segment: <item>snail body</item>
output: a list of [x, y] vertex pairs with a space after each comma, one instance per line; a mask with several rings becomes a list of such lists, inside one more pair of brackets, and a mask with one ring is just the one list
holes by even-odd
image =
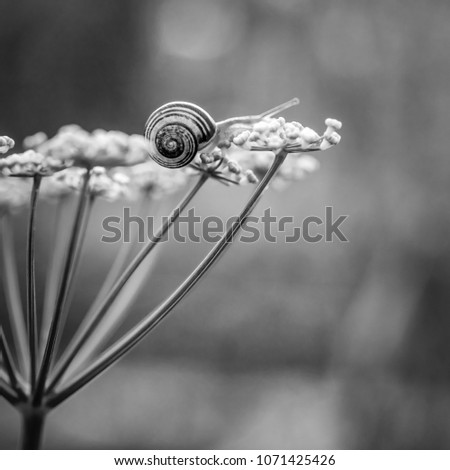
[[299, 99], [295, 98], [261, 114], [254, 116], [245, 116], [232, 118], [216, 123], [210, 115], [200, 107], [192, 103], [177, 101], [168, 103], [160, 107], [151, 114], [146, 123], [144, 134], [150, 145], [150, 157], [159, 164], [168, 168], [179, 168], [187, 165], [194, 159], [198, 152], [211, 150], [227, 138], [227, 132], [232, 128], [246, 128], [266, 117], [270, 117], [298, 103]]

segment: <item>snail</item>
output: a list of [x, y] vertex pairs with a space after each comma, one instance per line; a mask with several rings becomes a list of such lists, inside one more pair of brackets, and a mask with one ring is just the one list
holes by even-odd
[[194, 158], [199, 151], [207, 152], [227, 141], [227, 133], [236, 129], [245, 129], [264, 118], [271, 117], [286, 109], [299, 103], [298, 98], [294, 98], [289, 101], [258, 115], [237, 117], [227, 119], [216, 123], [210, 115], [200, 107], [191, 103], [179, 101], [167, 103], [160, 107], [151, 114], [146, 123], [144, 134], [150, 145], [150, 157], [160, 165], [169, 168], [178, 168], [188, 165]]

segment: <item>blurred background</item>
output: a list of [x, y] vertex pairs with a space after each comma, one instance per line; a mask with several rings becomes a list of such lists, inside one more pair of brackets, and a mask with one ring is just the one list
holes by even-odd
[[[321, 131], [326, 116], [343, 120], [342, 144], [320, 156], [321, 171], [281, 192], [267, 192], [255, 213], [261, 215], [268, 206], [276, 216], [323, 216], [326, 205], [349, 217], [342, 227], [350, 243], [275, 243], [235, 244], [172, 315], [122, 361], [50, 415], [44, 446], [50, 448], [299, 449], [303, 448], [382, 449], [449, 448], [450, 436], [450, 200], [448, 134], [450, 119], [450, 5], [448, 1], [377, 0], [155, 0], [151, 1], [87, 0], [0, 0], [0, 133], [18, 141], [40, 130], [52, 136], [62, 124], [76, 123], [88, 129], [103, 128], [141, 134], [146, 117], [159, 105], [172, 100], [192, 101], [208, 110], [217, 120], [236, 115], [258, 113], [297, 95], [302, 103], [285, 115]], [[171, 292], [211, 247], [205, 244], [162, 245], [151, 280], [134, 304], [133, 315], [142, 315]], [[89, 229], [81, 276], [66, 336], [70, 335], [98, 289], [115, 252], [115, 246], [99, 243], [100, 224]], [[226, 188], [211, 181], [195, 202], [199, 214], [226, 217], [238, 213], [252, 188]], [[49, 206], [39, 206], [39, 269], [41, 285], [52, 248]], [[0, 449], [16, 447], [19, 422], [16, 411], [0, 401]], [[23, 266], [25, 216], [17, 219], [17, 254]], [[121, 212], [122, 205], [98, 204], [93, 221]], [[165, 203], [169, 209], [179, 194]]]

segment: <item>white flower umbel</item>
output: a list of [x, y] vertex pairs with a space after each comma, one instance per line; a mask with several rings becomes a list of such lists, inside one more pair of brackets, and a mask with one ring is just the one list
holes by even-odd
[[61, 161], [61, 160], [46, 156], [33, 150], [28, 150], [22, 153], [12, 154], [6, 157], [0, 159], [0, 172], [6, 176], [32, 177], [39, 176], [49, 176], [57, 172], [70, 166], [70, 163]]
[[62, 161], [70, 162], [76, 166], [91, 168], [98, 166], [109, 168], [120, 166], [132, 166], [147, 161], [148, 157], [149, 144], [144, 137], [136, 134], [129, 135], [120, 131], [108, 131], [101, 129], [95, 130], [91, 133], [76, 125], [67, 125], [60, 128], [55, 136], [47, 140], [43, 140], [43, 135], [34, 136], [31, 140], [30, 145], [43, 154]]
[[[216, 123], [211, 140], [181, 169], [163, 168], [148, 158], [149, 143], [141, 136], [114, 131], [97, 130], [91, 133], [75, 125], [65, 126], [51, 139], [41, 132], [26, 139], [23, 145], [29, 150], [0, 159], [0, 217], [3, 223], [3, 253], [7, 303], [12, 313], [10, 324], [16, 342], [12, 349], [0, 331], [0, 347], [3, 361], [0, 376], [0, 393], [23, 414], [23, 448], [38, 448], [47, 414], [120, 359], [162, 321], [208, 271], [228, 247], [249, 216], [269, 184], [281, 187], [287, 183], [299, 180], [319, 167], [318, 160], [307, 153], [323, 151], [339, 143], [341, 123], [334, 119], [326, 119], [326, 130], [321, 134], [295, 121], [290, 122], [274, 116], [299, 102], [296, 98], [261, 114], [227, 119]], [[169, 229], [209, 179], [228, 185], [257, 184], [239, 215], [227, 229], [220, 240], [191, 273], [162, 303], [151, 311], [136, 325], [114, 342], [110, 327], [102, 329], [102, 320], [109, 320], [113, 309], [114, 323], [127, 319], [128, 303], [118, 302], [120, 294], [127, 296], [129, 282], [143, 263], [167, 233]], [[191, 175], [198, 175], [198, 180], [164, 220], [160, 228], [127, 264], [128, 256], [119, 266], [86, 313], [68, 345], [62, 344], [58, 355], [58, 347], [68, 313], [85, 234], [93, 202], [98, 198], [113, 200], [132, 198], [139, 199], [147, 214], [156, 199], [164, 197], [189, 184]], [[50, 264], [48, 279], [54, 286], [45, 297], [43, 316], [36, 303], [35, 265], [35, 214], [40, 185], [44, 179], [43, 195], [57, 202], [57, 210], [67, 211], [67, 201], [75, 196], [76, 200], [72, 224], [63, 221], [56, 232], [54, 253], [61, 262]], [[15, 261], [7, 254], [12, 252], [12, 224], [5, 223], [13, 211], [24, 204], [23, 197], [31, 178], [33, 182], [31, 193], [27, 246], [27, 292], [26, 315], [21, 313], [16, 276], [11, 275]], [[0, 140], [1, 153], [8, 151], [14, 143], [3, 136]], [[18, 320], [26, 317], [26, 326]], [[60, 252], [58, 240], [64, 249]]]
[[262, 115], [258, 120], [256, 116], [236, 118], [223, 122], [216, 147], [212, 151], [198, 154], [190, 165], [190, 172], [202, 172], [226, 184], [230, 183], [243, 184], [248, 182], [255, 183], [264, 176], [273, 161], [275, 153], [283, 151], [290, 155], [273, 179], [275, 187], [283, 187], [289, 182], [302, 179], [308, 174], [318, 169], [319, 165], [318, 161], [312, 157], [308, 157], [302, 154], [326, 150], [339, 143], [341, 138], [337, 131], [341, 129], [342, 124], [337, 120], [329, 118], [325, 120], [326, 128], [325, 132], [321, 135], [309, 127], [304, 126], [296, 121], [288, 122], [282, 117], [273, 117], [276, 113], [298, 103], [298, 100], [294, 99]]

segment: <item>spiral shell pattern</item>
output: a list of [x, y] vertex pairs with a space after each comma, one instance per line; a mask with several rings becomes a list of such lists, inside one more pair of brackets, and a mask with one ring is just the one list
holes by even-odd
[[149, 155], [159, 164], [168, 168], [180, 168], [190, 163], [198, 152], [210, 143], [216, 134], [217, 130], [216, 124], [210, 115], [197, 105], [185, 102], [172, 102], [162, 106], [152, 113], [146, 122], [144, 135], [150, 143], [151, 150]]

